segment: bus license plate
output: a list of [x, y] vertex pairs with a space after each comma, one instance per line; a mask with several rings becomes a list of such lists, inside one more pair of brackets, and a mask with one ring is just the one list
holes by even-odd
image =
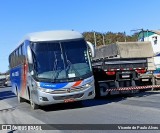
[[122, 75], [122, 78], [129, 78], [131, 76], [129, 75]]
[[75, 101], [74, 98], [69, 98], [71, 99], [64, 99], [65, 104], [66, 103], [73, 102]]
[[149, 81], [149, 79], [142, 79], [142, 81]]

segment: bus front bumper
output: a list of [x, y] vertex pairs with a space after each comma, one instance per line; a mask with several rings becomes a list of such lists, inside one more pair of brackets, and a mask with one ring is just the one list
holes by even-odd
[[64, 103], [77, 101], [89, 99], [93, 99], [95, 96], [95, 90], [94, 86], [92, 86], [82, 91], [72, 92], [68, 93], [58, 94], [47, 93], [39, 90], [40, 89], [34, 90], [34, 92], [32, 94], [32, 98], [35, 103], [42, 106], [47, 105], [59, 103]]

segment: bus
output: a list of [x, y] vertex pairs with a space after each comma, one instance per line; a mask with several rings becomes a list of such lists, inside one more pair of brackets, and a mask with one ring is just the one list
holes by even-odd
[[10, 77], [11, 82], [12, 86], [12, 90], [17, 97], [19, 102], [26, 100], [30, 101], [31, 108], [36, 110], [40, 106], [50, 105], [52, 104], [61, 103], [74, 102], [83, 100], [88, 99], [93, 99], [95, 96], [95, 92], [94, 79], [92, 71], [91, 60], [91, 54], [94, 58], [94, 49], [93, 45], [89, 42], [85, 41], [84, 37], [79, 32], [73, 31], [61, 30], [59, 31], [45, 31], [33, 33], [28, 34], [19, 44], [17, 48], [9, 55]]

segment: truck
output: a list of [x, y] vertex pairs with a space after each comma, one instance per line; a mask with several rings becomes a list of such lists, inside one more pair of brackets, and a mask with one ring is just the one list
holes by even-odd
[[142, 31], [138, 33], [138, 41], [144, 42], [149, 41], [151, 42], [154, 54], [154, 62], [156, 69], [153, 73], [153, 77], [154, 76], [153, 78], [155, 79], [155, 84], [160, 84], [160, 40], [159, 42], [160, 38], [160, 30], [143, 30], [142, 28]]
[[95, 52], [96, 56], [92, 59], [92, 65], [96, 88], [96, 97], [105, 96], [111, 94], [111, 95], [118, 94], [130, 93], [134, 93], [142, 89], [145, 89], [155, 87], [160, 87], [155, 85], [154, 79], [152, 73], [155, 69], [154, 61], [153, 58], [154, 54], [153, 49], [150, 42], [117, 42], [117, 43], [109, 45], [100, 46], [96, 48], [95, 47]]
[[1, 74], [0, 77], [0, 87], [4, 87], [5, 85], [6, 79], [6, 75], [5, 74]]
[[11, 87], [10, 75], [6, 75], [5, 78], [6, 79], [4, 85], [6, 87]]

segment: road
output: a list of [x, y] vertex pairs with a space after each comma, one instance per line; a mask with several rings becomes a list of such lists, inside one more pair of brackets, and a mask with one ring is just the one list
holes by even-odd
[[[25, 102], [20, 104], [17, 101], [17, 97], [11, 92], [11, 88], [7, 88], [0, 88], [0, 123], [3, 124], [160, 124], [160, 91], [146, 92], [142, 92], [137, 94], [131, 95], [116, 96], [108, 97], [100, 99], [96, 99], [83, 101], [82, 105], [74, 103], [60, 104], [43, 107], [37, 110], [31, 110], [29, 103]], [[114, 130], [110, 131], [108, 130], [107, 132], [128, 132], [126, 133], [134, 132], [132, 133], [139, 132], [149, 132], [147, 133], [156, 132], [160, 132], [154, 130], [146, 131], [148, 130], [138, 131], [140, 130], [133, 131], [121, 130], [118, 131]], [[55, 132], [85, 132], [81, 130], [76, 131], [58, 130], [54, 130]], [[99, 131], [96, 130], [92, 131], [86, 131], [89, 132], [105, 132], [107, 131]], [[47, 132], [53, 132], [53, 131], [41, 131], [42, 133]], [[22, 131], [16, 131], [13, 133], [20, 132]]]

